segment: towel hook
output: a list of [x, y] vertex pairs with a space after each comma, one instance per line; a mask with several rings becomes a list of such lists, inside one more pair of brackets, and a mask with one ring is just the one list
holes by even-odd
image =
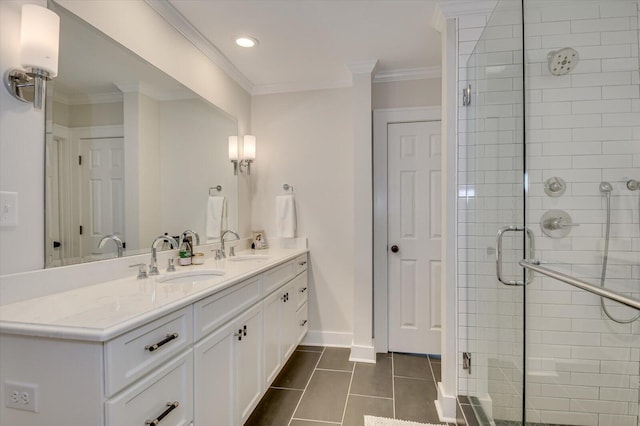
[[215, 191], [220, 192], [222, 191], [222, 187], [221, 185], [217, 185], [217, 186], [209, 188], [209, 195], [211, 196], [215, 194], [212, 194], [212, 190], [217, 190]]
[[289, 186], [291, 185], [285, 183], [284, 185], [283, 183], [283, 187], [284, 191], [289, 191], [290, 188], [291, 192], [293, 192], [293, 186]]

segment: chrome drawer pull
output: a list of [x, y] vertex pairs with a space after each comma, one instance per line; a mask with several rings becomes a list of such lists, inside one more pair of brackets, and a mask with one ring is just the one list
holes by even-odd
[[303, 327], [307, 324], [308, 320], [304, 320], [300, 322], [300, 326]]
[[307, 287], [305, 287], [299, 290], [300, 293], [304, 293], [307, 289]]
[[158, 425], [169, 413], [175, 409], [180, 405], [178, 401], [174, 401], [173, 403], [170, 402], [166, 404], [168, 407], [165, 411], [156, 418], [152, 420], [147, 420], [145, 421], [145, 425]]
[[307, 264], [307, 261], [303, 261], [298, 263], [300, 264], [298, 265], [303, 266]]
[[179, 337], [179, 333], [174, 333], [172, 334], [168, 334], [167, 333], [166, 338], [155, 344], [145, 346], [145, 350], [152, 352], [158, 349], [162, 346]]

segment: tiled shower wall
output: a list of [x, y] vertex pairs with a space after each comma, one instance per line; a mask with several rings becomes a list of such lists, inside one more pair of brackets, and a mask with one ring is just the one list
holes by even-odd
[[[638, 2], [625, 0], [596, 1], [592, 0], [551, 1], [527, 0], [525, 4], [526, 106], [528, 187], [526, 221], [536, 236], [536, 257], [552, 264], [545, 265], [599, 284], [604, 240], [605, 200], [597, 188], [603, 179], [613, 184], [611, 247], [606, 286], [640, 298], [640, 192], [629, 192], [624, 185], [628, 178], [640, 179], [640, 80], [638, 74]], [[459, 322], [460, 350], [473, 352], [472, 375], [459, 368], [459, 393], [476, 396], [489, 402], [486, 406], [495, 419], [514, 420], [520, 418], [522, 401], [521, 384], [522, 321], [520, 304], [523, 292], [500, 285], [495, 278], [495, 233], [500, 226], [522, 223], [521, 166], [521, 109], [521, 29], [517, 1], [502, 0], [489, 20], [479, 43], [475, 43], [485, 25], [485, 17], [459, 19], [461, 88], [473, 79], [475, 96], [472, 108], [461, 107], [459, 127]], [[527, 421], [583, 425], [637, 425], [640, 354], [640, 321], [622, 326], [604, 317], [597, 297], [554, 280], [537, 277], [527, 288]], [[542, 234], [538, 219], [548, 209], [565, 209], [580, 226], [573, 228], [569, 237], [554, 240]], [[566, 76], [551, 76], [547, 66], [547, 53], [567, 46], [577, 49], [581, 59], [575, 70]], [[544, 194], [543, 182], [554, 175], [567, 181], [567, 192], [557, 199]], [[607, 303], [615, 317], [630, 318], [633, 312]], [[505, 251], [522, 244], [506, 239]], [[470, 64], [466, 62], [474, 45], [476, 52]], [[516, 259], [505, 257], [505, 264], [514, 264]]]
[[[606, 198], [598, 191], [601, 181], [609, 181], [613, 187], [611, 201], [612, 221], [606, 287], [640, 299], [640, 191], [629, 191], [625, 184], [628, 179], [640, 179], [640, 92], [638, 33], [638, 1], [618, 0], [599, 1], [587, 0], [556, 1], [528, 0], [525, 4], [525, 17], [527, 164], [529, 187], [527, 198], [527, 224], [536, 234], [537, 258], [549, 262], [548, 267], [599, 285], [603, 255], [606, 217]], [[551, 279], [537, 277], [527, 290], [527, 420], [564, 424], [638, 426], [638, 378], [640, 366], [640, 321], [622, 326], [603, 316], [599, 297]], [[539, 223], [541, 215], [549, 209], [564, 209], [578, 225], [567, 237], [555, 239], [543, 235]], [[573, 47], [581, 57], [574, 70], [563, 76], [551, 75], [546, 55], [563, 47]], [[543, 182], [554, 175], [568, 182], [565, 194], [556, 198], [546, 196]], [[636, 311], [606, 303], [613, 315], [619, 319], [631, 318]]]

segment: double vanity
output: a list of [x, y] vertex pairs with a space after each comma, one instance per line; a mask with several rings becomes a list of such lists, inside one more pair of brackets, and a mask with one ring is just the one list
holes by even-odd
[[[48, 425], [74, 426], [183, 425], [230, 426], [243, 424], [307, 331], [308, 309], [307, 248], [261, 250], [259, 255], [247, 252], [223, 260], [207, 259], [203, 265], [176, 268], [173, 272], [138, 280], [132, 272], [131, 277], [88, 286], [1, 306], [0, 312], [0, 369], [4, 400], [0, 409], [0, 424], [25, 426]], [[11, 392], [25, 388], [29, 397], [29, 402], [20, 401], [20, 395]], [[6, 401], [12, 399], [21, 409], [7, 407]]]

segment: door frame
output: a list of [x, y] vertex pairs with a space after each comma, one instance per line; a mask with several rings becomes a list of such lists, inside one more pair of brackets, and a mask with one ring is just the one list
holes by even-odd
[[374, 338], [374, 349], [376, 353], [383, 352], [388, 352], [388, 294], [387, 235], [388, 230], [387, 221], [388, 212], [387, 187], [388, 172], [387, 168], [388, 130], [388, 124], [430, 121], [442, 121], [441, 108], [437, 106], [426, 107], [377, 109], [373, 111], [373, 253], [373, 290], [374, 304], [373, 308]]

